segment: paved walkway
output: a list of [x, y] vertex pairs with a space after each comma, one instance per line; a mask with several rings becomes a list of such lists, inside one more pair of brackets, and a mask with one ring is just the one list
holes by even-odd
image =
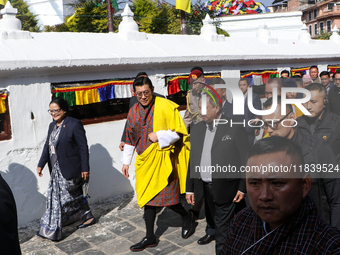
[[[19, 234], [22, 252], [25, 255], [63, 255], [67, 254], [88, 255], [136, 254], [140, 255], [151, 254], [159, 255], [168, 254], [184, 255], [199, 254], [214, 254], [214, 248], [215, 242], [203, 246], [196, 243], [197, 240], [204, 235], [205, 219], [199, 219], [194, 235], [186, 239], [181, 239], [181, 217], [169, 209], [165, 208], [157, 214], [155, 225], [156, 234], [160, 240], [158, 247], [148, 248], [141, 252], [135, 253], [130, 252], [129, 247], [138, 242], [145, 236], [145, 225], [142, 217], [143, 213], [139, 208], [133, 198], [133, 194], [127, 194], [98, 204], [90, 204], [92, 212], [98, 221], [98, 223], [83, 229], [76, 229], [76, 225], [65, 227], [63, 230], [64, 239], [59, 242], [55, 242], [35, 236], [35, 232], [39, 226], [39, 221], [32, 222], [19, 229]], [[183, 205], [188, 208], [187, 204]]]

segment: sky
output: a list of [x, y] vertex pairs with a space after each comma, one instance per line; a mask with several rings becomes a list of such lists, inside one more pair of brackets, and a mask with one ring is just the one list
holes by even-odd
[[[253, 0], [256, 2], [261, 2], [266, 6], [271, 6], [271, 3], [275, 0]], [[175, 5], [176, 1], [177, 0], [165, 0], [168, 2]], [[198, 1], [196, 0], [190, 0], [193, 2], [191, 3], [195, 3]], [[204, 2], [207, 2], [207, 0], [201, 0], [202, 4]]]

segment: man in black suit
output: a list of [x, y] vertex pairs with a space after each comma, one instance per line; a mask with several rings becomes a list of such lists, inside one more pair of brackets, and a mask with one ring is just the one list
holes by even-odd
[[20, 255], [21, 253], [18, 234], [17, 213], [16, 206], [15, 202], [14, 197], [10, 188], [0, 174], [0, 248], [1, 254], [7, 254]]
[[335, 88], [335, 84], [331, 82], [330, 75], [331, 74], [327, 71], [323, 71], [320, 73], [320, 77], [321, 83], [324, 87], [325, 86], [327, 92], [327, 96], [328, 95], [330, 91], [334, 86]]
[[[215, 125], [218, 121], [228, 120], [221, 112], [221, 105], [218, 98], [213, 94], [214, 100], [208, 94], [206, 114], [202, 116], [203, 121], [193, 125], [190, 138], [191, 142], [190, 160], [190, 164], [187, 181], [186, 198], [189, 204], [193, 205], [203, 197], [205, 200], [205, 211], [207, 223], [211, 226], [211, 229], [206, 229], [206, 235], [197, 241], [200, 244], [207, 244], [216, 238], [216, 254], [220, 255], [226, 236], [228, 224], [235, 212], [245, 206], [244, 198], [245, 188], [245, 183], [242, 177], [239, 173], [229, 173], [225, 171], [214, 172], [213, 169], [230, 167], [239, 170], [241, 165], [245, 165], [246, 155], [249, 149], [249, 144], [245, 130], [241, 125], [230, 127], [230, 123]], [[202, 99], [198, 102], [201, 106]]]
[[[259, 130], [260, 129], [249, 126], [248, 123], [249, 120], [261, 119], [261, 116], [256, 115], [249, 110], [248, 103], [248, 92], [249, 84], [248, 79], [242, 77], [239, 81], [238, 85], [244, 96], [244, 112], [245, 126], [247, 134], [248, 134], [249, 144], [252, 145], [254, 144], [255, 136], [259, 135]], [[254, 108], [258, 110], [262, 110], [262, 106], [259, 95], [253, 92], [252, 95], [252, 101]]]
[[326, 88], [322, 85], [317, 83], [313, 83], [304, 88], [310, 91], [311, 97], [308, 102], [303, 104], [305, 108], [309, 111], [310, 115], [303, 115], [297, 119], [297, 127], [298, 129], [322, 140], [325, 144], [329, 145], [333, 152], [339, 164], [340, 164], [340, 117], [337, 115], [327, 110], [327, 95]]
[[339, 70], [335, 72], [333, 80], [335, 85], [330, 91], [328, 95], [329, 106], [329, 110], [334, 113], [340, 116], [340, 72]]

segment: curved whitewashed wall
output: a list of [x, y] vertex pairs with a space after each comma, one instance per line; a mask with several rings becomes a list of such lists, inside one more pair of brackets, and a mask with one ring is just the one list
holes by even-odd
[[[28, 85], [20, 85], [20, 81], [17, 81], [17, 85], [6, 86], [9, 92], [9, 102], [12, 133], [12, 139], [7, 141], [0, 141], [0, 173], [12, 189], [17, 205], [19, 224], [23, 224], [41, 217], [45, 209], [45, 193], [48, 187], [49, 173], [47, 165], [45, 166], [42, 179], [36, 175], [36, 167], [42, 151], [42, 148], [46, 138], [48, 126], [52, 119], [47, 111], [51, 98], [50, 83], [32, 83]], [[123, 129], [125, 124], [125, 120], [90, 125], [86, 125], [85, 128], [88, 141], [90, 156], [90, 166], [91, 172], [89, 192], [90, 196], [90, 203], [98, 202], [118, 195], [133, 191], [134, 180], [133, 165], [131, 168], [131, 182], [124, 177], [121, 173], [121, 166], [120, 159], [121, 153], [118, 147]], [[34, 120], [31, 119], [31, 113], [34, 113]]]

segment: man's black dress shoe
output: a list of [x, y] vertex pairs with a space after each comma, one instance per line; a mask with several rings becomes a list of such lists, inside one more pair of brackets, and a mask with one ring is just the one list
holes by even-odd
[[149, 240], [145, 237], [143, 238], [141, 242], [138, 243], [131, 246], [130, 249], [131, 251], [136, 252], [141, 251], [148, 247], [153, 247], [157, 246], [158, 242], [158, 241], [155, 235], [154, 238], [151, 240]]
[[188, 212], [188, 213], [190, 217], [182, 223], [182, 238], [185, 239], [186, 239], [191, 236], [194, 232], [195, 217], [191, 211]]
[[215, 236], [206, 234], [206, 235], [199, 239], [197, 242], [199, 245], [204, 245], [208, 244], [212, 241], [215, 240]]

